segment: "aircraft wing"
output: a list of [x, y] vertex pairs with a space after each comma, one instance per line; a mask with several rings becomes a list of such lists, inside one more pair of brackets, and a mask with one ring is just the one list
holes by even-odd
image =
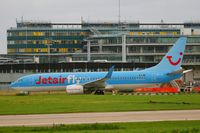
[[105, 88], [105, 81], [111, 78], [114, 68], [114, 66], [112, 66], [109, 70], [105, 77], [94, 81], [89, 82], [82, 84], [85, 88]]

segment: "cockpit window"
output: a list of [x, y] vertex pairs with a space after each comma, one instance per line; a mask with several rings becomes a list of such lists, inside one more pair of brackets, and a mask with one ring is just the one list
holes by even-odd
[[18, 82], [22, 82], [23, 80], [24, 79], [19, 79]]

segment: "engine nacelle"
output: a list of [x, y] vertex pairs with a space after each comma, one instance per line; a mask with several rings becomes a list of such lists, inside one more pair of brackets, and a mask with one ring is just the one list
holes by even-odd
[[81, 85], [70, 85], [66, 86], [66, 93], [69, 94], [83, 94], [84, 93], [83, 86]]

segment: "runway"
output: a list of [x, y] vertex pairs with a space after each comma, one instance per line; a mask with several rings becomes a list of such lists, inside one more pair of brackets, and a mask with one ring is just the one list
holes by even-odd
[[125, 122], [134, 122], [155, 121], [163, 121], [184, 120], [200, 120], [200, 110], [178, 110], [174, 111], [144, 111], [124, 112], [115, 112], [95, 113], [78, 113], [58, 114], [49, 114], [29, 115], [4, 115], [0, 116], [0, 126], [43, 126], [55, 124], [73, 124], [94, 123], [104, 123]]

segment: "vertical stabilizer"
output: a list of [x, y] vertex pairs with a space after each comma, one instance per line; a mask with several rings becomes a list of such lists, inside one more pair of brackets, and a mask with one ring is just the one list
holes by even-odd
[[185, 47], [187, 39], [186, 37], [180, 37], [169, 51], [163, 58], [160, 63], [155, 66], [151, 68], [149, 68], [149, 70], [153, 70], [158, 72], [162, 71], [163, 72], [170, 72], [175, 71], [180, 69], [182, 62], [185, 49]]

